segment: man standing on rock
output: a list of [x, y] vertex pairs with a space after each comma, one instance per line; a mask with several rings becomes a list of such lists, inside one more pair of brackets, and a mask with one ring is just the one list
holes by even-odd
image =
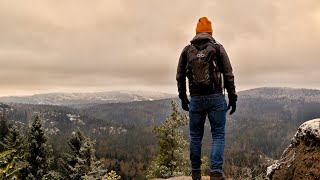
[[[205, 17], [201, 17], [198, 22], [196, 29], [196, 36], [191, 40], [191, 44], [186, 46], [183, 50], [180, 57], [177, 70], [176, 78], [178, 86], [179, 96], [184, 110], [189, 111], [190, 145], [190, 157], [192, 169], [192, 180], [201, 180], [201, 149], [205, 120], [208, 115], [211, 127], [212, 139], [210, 163], [210, 180], [222, 180], [226, 179], [223, 173], [222, 167], [223, 161], [225, 141], [225, 132], [226, 114], [227, 110], [231, 108], [230, 115], [234, 113], [236, 109], [236, 105], [237, 97], [234, 82], [234, 76], [232, 72], [232, 68], [227, 54], [223, 46], [212, 37], [212, 29], [211, 22]], [[189, 103], [186, 91], [186, 77], [188, 78], [189, 90], [191, 98]], [[228, 107], [223, 92], [226, 87], [228, 94], [229, 104]]]

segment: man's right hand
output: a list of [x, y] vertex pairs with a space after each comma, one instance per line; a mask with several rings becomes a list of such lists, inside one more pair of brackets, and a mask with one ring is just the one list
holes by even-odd
[[190, 102], [189, 101], [186, 94], [182, 93], [181, 94], [180, 92], [179, 97], [181, 100], [182, 109], [186, 111], [189, 111], [189, 106], [188, 106]]
[[189, 103], [190, 103], [188, 99], [184, 99], [186, 100], [181, 100], [182, 108], [183, 110], [188, 111], [189, 111]]

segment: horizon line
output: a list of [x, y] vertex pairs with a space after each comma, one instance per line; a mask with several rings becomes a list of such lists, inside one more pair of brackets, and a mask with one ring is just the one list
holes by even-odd
[[[1, 96], [0, 94], [0, 98], [17, 97], [29, 97], [39, 95], [59, 94], [90, 94], [97, 93], [116, 92], [137, 92], [139, 91], [144, 92], [168, 94], [174, 95], [178, 93], [167, 92], [156, 90], [151, 90], [133, 89], [129, 90], [121, 89], [116, 89], [112, 90], [108, 90], [102, 91], [104, 90], [94, 91], [82, 91], [84, 92], [76, 91], [56, 91], [39, 93], [20, 95], [9, 95]], [[314, 88], [296, 87], [292, 87], [282, 86], [284, 87], [278, 86], [262, 86], [260, 87], [244, 88], [238, 91], [237, 92], [237, 93], [245, 91], [250, 90], [265, 88], [281, 88], [294, 89], [299, 90], [297, 89], [316, 90], [320, 90], [320, 89]]]

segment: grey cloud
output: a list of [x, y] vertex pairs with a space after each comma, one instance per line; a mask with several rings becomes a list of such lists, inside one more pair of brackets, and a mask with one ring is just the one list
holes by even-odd
[[0, 83], [6, 87], [0, 90], [0, 95], [9, 95], [10, 90], [17, 88], [30, 92], [39, 89], [46, 91], [54, 89], [67, 89], [101, 87], [115, 88], [119, 86], [129, 89], [137, 86], [146, 88], [173, 87], [171, 91], [176, 92], [175, 73], [179, 55], [184, 47], [194, 35], [196, 22], [200, 16], [207, 16], [213, 21], [214, 37], [224, 45], [231, 59], [239, 89], [263, 85], [274, 86], [311, 87], [320, 88], [319, 72], [320, 64], [317, 63], [320, 53], [317, 49], [320, 44], [320, 4], [319, 0], [277, 1], [251, 1], [247, 0], [241, 1], [232, 0], [222, 1], [213, 1], [207, 0], [203, 2], [179, 0], [175, 1], [167, 0], [156, 1], [140, 0], [135, 1], [125, 0], [114, 1], [108, 0], [88, 1], [82, 0], [76, 1], [35, 0], [26, 2], [5, 0], [0, 2]]

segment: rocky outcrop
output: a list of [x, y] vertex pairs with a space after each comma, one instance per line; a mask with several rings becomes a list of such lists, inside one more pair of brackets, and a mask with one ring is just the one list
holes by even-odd
[[296, 133], [292, 139], [290, 145], [284, 152], [280, 160], [276, 161], [272, 165], [268, 167], [267, 172], [267, 176], [269, 180], [287, 180], [292, 179], [315, 180], [320, 180], [320, 119], [316, 119], [305, 122], [301, 125]]
[[[166, 179], [150, 179], [153, 180], [191, 180], [193, 179], [189, 176], [182, 176], [178, 177], [174, 177]], [[202, 180], [210, 180], [210, 177], [206, 176], [204, 176], [203, 175]]]

